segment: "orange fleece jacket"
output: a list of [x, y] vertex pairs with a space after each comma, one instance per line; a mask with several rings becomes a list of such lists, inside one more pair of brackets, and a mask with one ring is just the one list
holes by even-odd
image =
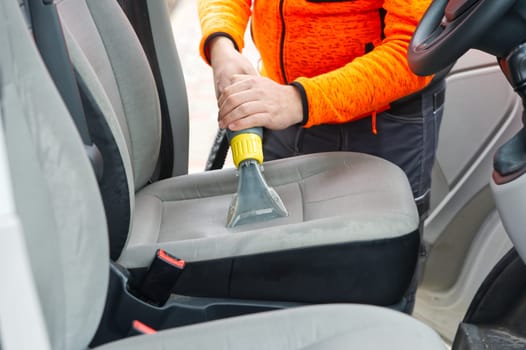
[[250, 17], [253, 40], [261, 56], [262, 64], [261, 74], [281, 83], [291, 83], [300, 89], [303, 101], [305, 127], [328, 123], [345, 123], [389, 108], [389, 103], [419, 90], [429, 83], [432, 77], [418, 77], [409, 70], [406, 56], [408, 46], [417, 23], [430, 3], [429, 0], [197, 0], [198, 10], [203, 35], [200, 45], [201, 56], [208, 62], [207, 44], [209, 39], [217, 35], [224, 35], [231, 38], [240, 52], [244, 46], [244, 34]]

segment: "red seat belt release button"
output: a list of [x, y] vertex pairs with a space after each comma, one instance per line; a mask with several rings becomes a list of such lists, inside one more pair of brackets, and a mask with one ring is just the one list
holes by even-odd
[[154, 334], [158, 332], [156, 330], [137, 320], [132, 321], [132, 326], [129, 333], [129, 336], [137, 335], [141, 335]]

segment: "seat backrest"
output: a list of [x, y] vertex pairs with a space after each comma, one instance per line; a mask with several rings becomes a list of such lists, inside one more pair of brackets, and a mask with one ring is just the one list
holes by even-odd
[[[18, 2], [14, 0], [0, 1], [0, 104], [0, 119], [3, 126], [16, 211], [22, 225], [33, 277], [52, 349], [66, 350], [85, 349], [93, 336], [101, 318], [108, 286], [109, 258], [106, 223], [101, 199], [94, 174], [77, 131], [40, 57], [25, 23]], [[21, 336], [31, 337], [31, 324]], [[12, 303], [23, 303], [23, 300], [13, 300]]]
[[110, 103], [103, 111], [109, 122], [117, 121], [118, 131], [112, 129], [112, 133], [121, 133], [127, 147], [120, 149], [122, 158], [129, 157], [133, 173], [128, 175], [132, 177], [135, 191], [146, 184], [154, 172], [158, 157], [161, 137], [161, 128], [159, 100], [155, 83], [148, 61], [137, 37], [127, 18], [116, 1], [65, 0], [57, 3], [57, 8], [65, 33], [73, 64], [79, 75], [79, 79], [93, 92], [99, 91], [102, 96], [96, 96], [96, 102], [101, 106]]
[[85, 95], [85, 106], [96, 111], [87, 119], [94, 140], [102, 152], [104, 159], [104, 175], [100, 185], [107, 215], [110, 235], [110, 251], [112, 259], [117, 259], [127, 239], [132, 220], [134, 205], [134, 193], [146, 185], [154, 172], [158, 160], [161, 138], [161, 114], [158, 95], [153, 75], [147, 59], [135, 32], [117, 1], [81, 0], [66, 0], [56, 3], [71, 60], [77, 75], [78, 82]]

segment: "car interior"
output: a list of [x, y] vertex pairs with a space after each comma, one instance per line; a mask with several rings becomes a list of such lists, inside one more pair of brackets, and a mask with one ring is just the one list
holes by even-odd
[[[190, 348], [313, 349], [360, 348], [445, 349], [443, 334], [411, 316], [413, 305], [411, 290], [416, 280], [422, 249], [428, 241], [421, 233], [437, 221], [432, 211], [426, 223], [420, 221], [407, 178], [397, 166], [373, 156], [349, 152], [320, 153], [264, 163], [264, 175], [269, 184], [278, 192], [290, 213], [286, 218], [226, 228], [226, 213], [237, 184], [236, 169], [223, 169], [185, 175], [185, 151], [177, 127], [185, 128], [185, 87], [175, 46], [162, 55], [143, 43], [145, 30], [132, 26], [134, 4], [114, 1], [78, 0], [49, 1], [37, 0], [0, 2], [0, 40], [4, 49], [0, 51], [0, 169], [1, 215], [6, 217], [2, 227], [2, 299], [0, 306], [0, 349], [168, 348], [185, 346]], [[522, 41], [526, 35], [526, 5], [512, 0], [446, 1], [434, 1], [415, 33], [408, 56], [411, 67], [417, 74], [433, 74], [453, 64], [472, 47], [499, 57], [498, 64], [511, 86], [523, 98]], [[524, 166], [523, 135], [521, 130], [505, 143], [497, 145], [491, 187], [502, 222], [518, 253], [513, 252], [493, 268], [493, 277], [486, 280], [457, 335], [453, 349], [477, 349], [473, 336], [482, 334], [474, 317], [493, 300], [494, 286], [510, 283], [500, 275], [512, 266], [522, 267], [520, 256], [526, 256], [520, 221]], [[169, 38], [166, 4], [145, 2]], [[448, 198], [447, 180], [434, 182], [435, 190]], [[422, 276], [426, 287], [426, 273], [439, 265], [431, 254]], [[520, 332], [510, 325], [511, 332], [499, 334], [501, 343]], [[522, 284], [506, 289], [521, 301]], [[504, 319], [520, 326], [522, 318], [514, 314]], [[145, 32], [155, 40], [153, 20]], [[508, 34], [505, 41], [496, 34], [495, 27]], [[434, 170], [446, 177], [446, 166]], [[490, 195], [488, 188], [477, 195]], [[460, 72], [458, 64], [450, 76]], [[435, 198], [434, 208], [443, 205]], [[31, 324], [32, 337], [26, 335]]]

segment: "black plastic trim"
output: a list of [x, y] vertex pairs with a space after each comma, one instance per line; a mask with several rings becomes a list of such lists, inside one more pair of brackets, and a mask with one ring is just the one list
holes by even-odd
[[129, 330], [134, 320], [138, 320], [157, 330], [167, 329], [252, 313], [282, 309], [303, 305], [298, 303], [274, 302], [251, 300], [214, 298], [198, 298], [173, 296], [161, 307], [150, 304], [138, 298], [128, 289], [129, 275], [128, 271], [120, 265], [112, 263], [110, 269], [110, 278], [105, 307], [98, 329], [90, 344], [90, 349], [109, 342], [124, 338], [130, 335]]
[[463, 322], [476, 323], [490, 323], [503, 317], [508, 312], [514, 310], [513, 304], [520, 299], [522, 295], [526, 296], [526, 266], [514, 248], [504, 256], [488, 275], [480, 287], [472, 301]]
[[526, 171], [526, 137], [524, 129], [523, 128], [497, 150], [494, 159], [494, 170], [501, 176], [498, 178], [494, 177], [498, 184], [506, 183], [508, 181], [502, 181], [501, 177], [508, 177], [513, 174], [516, 173], [520, 175]]
[[[304, 259], [298, 259], [298, 255], [313, 256], [307, 249], [288, 250], [279, 254], [263, 254], [241, 257], [237, 259], [224, 259], [199, 263], [187, 263], [183, 271], [187, 272], [193, 269], [190, 275], [181, 274], [180, 278], [184, 277], [186, 286], [193, 283], [208, 283], [210, 295], [197, 296], [185, 295], [179, 286], [169, 300], [162, 306], [153, 305], [138, 297], [133, 287], [134, 283], [137, 279], [137, 271], [133, 274], [122, 266], [114, 262], [110, 263], [110, 278], [104, 311], [97, 331], [90, 344], [91, 348], [129, 336], [129, 330], [134, 320], [138, 320], [157, 330], [166, 329], [236, 316], [300, 306], [310, 304], [297, 301], [270, 300], [232, 296], [226, 297], [217, 296], [225, 288], [239, 289], [239, 284], [250, 283], [250, 281], [234, 278], [240, 269], [245, 275], [254, 272], [251, 267], [255, 265], [265, 268], [270, 276], [254, 276], [255, 279], [264, 278], [279, 287], [273, 293], [279, 293], [288, 281], [285, 279], [290, 273], [281, 273], [288, 270], [293, 273], [307, 270], [324, 275], [319, 277], [326, 279], [339, 278], [327, 284], [308, 286], [301, 282], [298, 287], [305, 288], [302, 294], [312, 294], [316, 299], [320, 293], [327, 294], [334, 285], [361, 289], [368, 289], [373, 296], [391, 289], [397, 294], [403, 294], [412, 277], [419, 244], [419, 233], [415, 232], [398, 238], [358, 243], [354, 245], [338, 245], [323, 247], [318, 251], [325, 259], [309, 261], [306, 265]], [[330, 269], [335, 269], [334, 264], [339, 264], [330, 253], [334, 253], [340, 258], [347, 257], [350, 265], [365, 257], [367, 261], [363, 261], [350, 269], [345, 265], [339, 267], [341, 274], [332, 274]], [[406, 309], [407, 300], [403, 297], [396, 295], [396, 302], [385, 306], [395, 310], [402, 311]], [[284, 260], [292, 260], [297, 263], [284, 266]], [[308, 277], [312, 274], [306, 273], [307, 282], [312, 282]], [[364, 279], [369, 281], [364, 285], [359, 285]], [[368, 268], [363, 264], [370, 264], [373, 269]], [[399, 281], [396, 285], [391, 284], [393, 280]], [[248, 261], [245, 268], [239, 267]], [[272, 261], [278, 257], [277, 264]], [[334, 251], [335, 246], [341, 247]]]
[[459, 350], [512, 349], [526, 349], [526, 319], [524, 311], [526, 307], [526, 266], [516, 251], [512, 249], [499, 262], [488, 275], [475, 296], [463, 321], [457, 331], [452, 349]]

